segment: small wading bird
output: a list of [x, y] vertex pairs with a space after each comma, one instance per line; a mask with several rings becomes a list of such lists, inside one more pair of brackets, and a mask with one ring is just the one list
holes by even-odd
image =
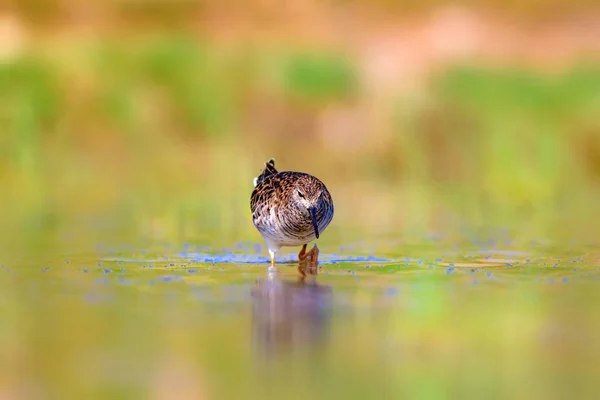
[[253, 222], [265, 241], [271, 258], [271, 268], [275, 269], [275, 254], [282, 246], [303, 246], [298, 256], [301, 262], [309, 258], [311, 270], [316, 271], [319, 251], [316, 245], [306, 253], [307, 244], [318, 238], [332, 220], [334, 213], [334, 205], [329, 192], [323, 183], [314, 176], [304, 173], [288, 171], [278, 172], [275, 167], [275, 163], [272, 158], [265, 164], [265, 168], [255, 180], [250, 203]]

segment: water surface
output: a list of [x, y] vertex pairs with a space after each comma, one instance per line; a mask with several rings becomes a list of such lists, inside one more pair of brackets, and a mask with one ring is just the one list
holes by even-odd
[[0, 260], [1, 325], [0, 398], [145, 398], [167, 399], [174, 398], [449, 398], [593, 398], [598, 392], [597, 375], [600, 323], [597, 307], [600, 303], [600, 251], [591, 246], [558, 247], [533, 243], [518, 246], [496, 242], [451, 244], [430, 240], [421, 244], [384, 248], [367, 243], [321, 247], [321, 270], [318, 276], [300, 277], [293, 251], [280, 256], [278, 274], [267, 274], [267, 255], [258, 243], [242, 243], [226, 250], [194, 246], [103, 248], [93, 253], [49, 251], [42, 256], [13, 257], [8, 261]]

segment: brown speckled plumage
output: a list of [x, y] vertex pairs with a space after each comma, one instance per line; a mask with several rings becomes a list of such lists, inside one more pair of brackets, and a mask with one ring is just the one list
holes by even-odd
[[[305, 252], [306, 244], [319, 237], [332, 220], [334, 213], [333, 202], [329, 192], [323, 183], [314, 176], [304, 173], [288, 171], [277, 172], [273, 159], [265, 163], [265, 168], [255, 180], [255, 187], [252, 193], [250, 203], [252, 214], [253, 222], [263, 237], [269, 250], [272, 266], [274, 262], [274, 254], [283, 246], [304, 246], [299, 256], [301, 260], [306, 257]], [[318, 252], [316, 247], [310, 252], [311, 263], [315, 264]]]

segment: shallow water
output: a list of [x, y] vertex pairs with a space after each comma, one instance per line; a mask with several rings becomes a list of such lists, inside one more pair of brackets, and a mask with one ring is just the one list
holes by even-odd
[[442, 243], [433, 239], [416, 245], [374, 247], [368, 243], [321, 247], [321, 270], [318, 276], [299, 277], [293, 251], [281, 255], [277, 274], [267, 274], [267, 256], [262, 246], [251, 242], [220, 250], [186, 245], [182, 247], [101, 249], [93, 253], [49, 251], [44, 256], [16, 257], [0, 262], [0, 311], [4, 322], [0, 328], [0, 398], [88, 399], [101, 398], [358, 398], [490, 398], [593, 398], [598, 394], [597, 371], [600, 340], [600, 251], [592, 246], [572, 246], [563, 249], [535, 242], [517, 247], [509, 242]]

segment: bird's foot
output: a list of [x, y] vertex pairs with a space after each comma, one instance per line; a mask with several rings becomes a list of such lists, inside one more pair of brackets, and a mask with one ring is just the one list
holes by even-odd
[[275, 265], [275, 254], [274, 252], [270, 252], [271, 258], [271, 262], [269, 267], [268, 268], [268, 274], [271, 275], [277, 272], [277, 269]]
[[307, 245], [308, 244], [304, 244], [301, 250], [298, 255], [299, 261], [304, 261], [307, 257], [306, 251]]
[[312, 275], [317, 275], [318, 273], [318, 260], [319, 250], [316, 244], [314, 246], [309, 253], [310, 255], [310, 271]]
[[299, 271], [302, 276], [306, 276], [307, 272], [311, 275], [318, 275], [318, 260], [319, 250], [316, 244], [307, 254], [306, 249], [307, 245], [303, 245], [302, 249], [298, 255], [299, 259]]

